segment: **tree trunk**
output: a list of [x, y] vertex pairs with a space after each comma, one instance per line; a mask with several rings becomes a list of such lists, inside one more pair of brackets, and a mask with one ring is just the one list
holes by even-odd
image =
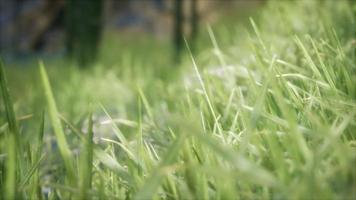
[[197, 0], [192, 0], [190, 1], [191, 3], [190, 7], [191, 9], [191, 19], [190, 23], [191, 27], [191, 42], [192, 50], [195, 50], [196, 46], [196, 41], [198, 33], [198, 29], [199, 17], [197, 7]]
[[81, 67], [86, 66], [92, 64], [95, 60], [97, 55], [98, 49], [101, 33], [101, 25], [103, 4], [103, 0], [67, 0], [66, 15], [67, 13], [66, 24], [66, 45], [68, 56], [73, 60], [77, 62]]
[[175, 63], [179, 63], [181, 58], [181, 53], [183, 45], [183, 0], [175, 0], [175, 7], [174, 5], [175, 12], [173, 36], [174, 50], [174, 59]]

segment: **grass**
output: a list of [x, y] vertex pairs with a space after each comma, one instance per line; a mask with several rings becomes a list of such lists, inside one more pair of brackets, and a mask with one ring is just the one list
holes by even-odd
[[26, 78], [21, 79], [16, 69], [7, 68], [9, 75], [5, 75], [5, 66], [1, 64], [0, 84], [2, 97], [0, 123], [0, 193], [2, 199], [236, 199], [356, 199], [356, 134], [356, 82], [355, 18], [356, 4], [350, 1], [306, 1], [269, 1], [262, 12], [250, 19], [250, 25], [245, 30], [242, 26], [231, 27], [231, 22], [209, 27], [200, 43], [209, 45], [190, 53], [188, 40], [186, 55], [180, 67], [172, 68], [168, 61], [153, 59], [166, 54], [163, 44], [156, 52], [147, 41], [148, 53], [124, 51], [116, 63], [115, 45], [104, 48], [97, 66], [87, 70], [81, 70], [74, 67], [64, 67], [67, 63], [63, 61], [39, 63], [39, 68], [29, 68]]

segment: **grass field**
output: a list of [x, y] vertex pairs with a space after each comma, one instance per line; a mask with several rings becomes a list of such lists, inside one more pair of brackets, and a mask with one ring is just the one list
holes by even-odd
[[0, 73], [1, 99], [0, 112], [0, 199], [232, 199], [356, 199], [356, 4], [351, 1], [301, 1], [269, 1], [262, 11], [252, 17], [247, 26], [231, 22], [219, 24], [202, 29], [201, 47], [190, 51], [188, 40], [183, 61], [179, 66], [169, 63], [168, 44], [153, 44], [150, 39], [142, 41], [145, 46], [131, 50], [129, 41], [107, 42], [102, 51], [98, 63], [90, 69], [84, 70], [69, 65], [65, 60], [43, 61], [26, 68], [7, 67], [2, 62]]

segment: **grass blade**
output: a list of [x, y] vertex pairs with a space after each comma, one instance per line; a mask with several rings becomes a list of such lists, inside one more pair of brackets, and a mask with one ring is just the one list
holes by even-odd
[[16, 142], [19, 138], [19, 134], [17, 122], [15, 115], [15, 113], [12, 105], [13, 105], [9, 92], [9, 89], [7, 83], [5, 71], [3, 62], [0, 59], [0, 83], [1, 91], [3, 98], [5, 106], [6, 112], [6, 116], [10, 132], [15, 135]]
[[8, 138], [7, 139], [7, 153], [6, 172], [5, 192], [5, 199], [15, 199], [16, 195], [16, 190], [17, 186], [16, 179], [16, 171], [17, 167], [16, 156], [16, 140], [13, 134], [9, 134]]
[[[5, 191], [5, 195], [6, 199], [14, 199], [16, 195], [16, 191], [17, 185], [16, 180], [18, 179], [16, 171], [20, 163], [18, 163], [17, 156], [17, 148], [22, 146], [19, 142], [19, 132], [12, 101], [9, 93], [9, 89], [7, 83], [4, 67], [2, 60], [0, 60], [0, 84], [3, 101], [5, 106], [7, 123], [8, 123], [9, 134], [7, 138], [8, 142], [7, 147], [7, 153], [6, 174]], [[19, 148], [20, 152], [22, 152]]]
[[134, 198], [135, 200], [148, 199], [152, 199], [153, 196], [157, 190], [164, 178], [165, 174], [166, 173], [162, 172], [164, 168], [172, 163], [178, 155], [180, 148], [183, 144], [185, 138], [185, 134], [180, 134], [176, 140], [173, 143], [168, 150], [166, 154], [163, 158], [159, 166], [155, 169], [151, 175], [140, 190], [137, 193]]
[[51, 88], [49, 80], [44, 66], [42, 62], [40, 62], [40, 73], [47, 103], [50, 120], [53, 127], [59, 148], [60, 153], [65, 165], [65, 167], [67, 171], [67, 177], [72, 186], [73, 184], [74, 186], [75, 176], [74, 169], [72, 161], [73, 161], [73, 158], [63, 130], [62, 125], [60, 121], [57, 108]]
[[90, 113], [88, 117], [89, 122], [88, 127], [88, 131], [83, 144], [81, 156], [81, 160], [80, 165], [81, 163], [80, 170], [80, 175], [81, 173], [80, 182], [80, 194], [79, 199], [88, 199], [88, 192], [91, 188], [92, 182], [92, 172], [93, 152], [93, 124], [92, 113]]

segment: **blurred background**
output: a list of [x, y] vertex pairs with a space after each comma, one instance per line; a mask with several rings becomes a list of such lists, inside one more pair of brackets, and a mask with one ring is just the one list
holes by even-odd
[[[230, 63], [229, 57], [239, 60], [249, 60], [248, 51], [243, 51], [244, 47], [250, 45], [247, 41], [251, 27], [249, 17], [253, 16], [256, 21], [260, 12], [266, 7], [268, 0], [0, 0], [0, 56], [6, 67], [8, 83], [15, 105], [15, 109], [19, 116], [37, 113], [43, 109], [44, 99], [38, 69], [39, 61], [43, 61], [48, 73], [57, 103], [64, 116], [73, 121], [80, 121], [89, 104], [100, 102], [113, 114], [126, 118], [135, 118], [138, 88], [145, 92], [149, 101], [156, 99], [164, 99], [174, 107], [176, 94], [184, 94], [181, 87], [194, 74], [191, 60], [183, 38], [185, 38], [200, 69], [211, 68], [219, 69], [222, 64], [221, 59], [222, 54], [217, 48], [224, 49], [226, 64]], [[161, 114], [167, 103], [158, 100], [153, 107], [158, 107]], [[1, 103], [0, 112], [4, 109]]]
[[[112, 64], [122, 54], [131, 50], [140, 54], [147, 52], [151, 49], [161, 49], [157, 56], [149, 56], [153, 60], [167, 59], [166, 61], [175, 64], [179, 63], [181, 59], [181, 52], [186, 50], [183, 37], [188, 41], [193, 50], [205, 45], [204, 42], [199, 42], [202, 30], [207, 35], [206, 27], [215, 23], [228, 26], [240, 21], [246, 20], [247, 16], [265, 4], [265, 0], [0, 0], [0, 55], [8, 63], [16, 64], [41, 59], [67, 59], [82, 67], [91, 65], [101, 59]], [[224, 19], [231, 22], [224, 23]]]

